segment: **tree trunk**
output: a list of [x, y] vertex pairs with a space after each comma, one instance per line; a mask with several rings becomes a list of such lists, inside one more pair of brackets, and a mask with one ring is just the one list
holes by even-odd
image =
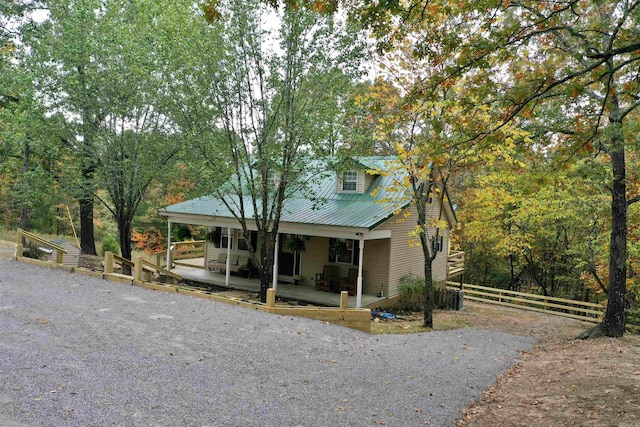
[[624, 328], [626, 293], [627, 237], [627, 209], [628, 205], [626, 195], [626, 171], [624, 138], [617, 100], [612, 94], [611, 111], [607, 128], [611, 136], [610, 153], [613, 178], [611, 190], [612, 195], [611, 206], [611, 217], [612, 223], [610, 241], [608, 304], [603, 320], [600, 324], [578, 336], [583, 339], [596, 338], [600, 336], [621, 337], [624, 333]]
[[[31, 152], [30, 146], [30, 142], [28, 138], [25, 139], [24, 151], [23, 156], [24, 156], [23, 169], [23, 183], [25, 190], [28, 186], [28, 183], [26, 177], [31, 168], [30, 164]], [[23, 196], [21, 205], [20, 216], [20, 227], [25, 230], [29, 230], [28, 225], [28, 205]]]
[[622, 146], [618, 146], [611, 154], [613, 177], [611, 210], [612, 214], [612, 225], [610, 241], [610, 277], [608, 291], [608, 303], [604, 319], [600, 326], [605, 336], [620, 337], [624, 332], [624, 323], [626, 292], [627, 237], [627, 214], [625, 153]]
[[88, 255], [97, 255], [95, 247], [95, 241], [93, 217], [94, 201], [93, 196], [88, 195], [79, 199], [80, 217], [80, 231], [81, 253]]
[[124, 258], [131, 260], [132, 255], [131, 234], [131, 220], [124, 218], [118, 218], [117, 221], [118, 225], [119, 239], [119, 243], [122, 256]]
[[423, 327], [433, 328], [433, 312], [435, 305], [435, 296], [432, 273], [432, 262], [428, 247], [423, 244], [423, 251], [425, 259], [424, 266], [425, 283], [424, 296], [424, 314]]

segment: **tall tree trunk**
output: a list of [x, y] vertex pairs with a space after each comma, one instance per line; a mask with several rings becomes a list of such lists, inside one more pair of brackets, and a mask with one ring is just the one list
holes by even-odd
[[[88, 255], [97, 255], [95, 247], [95, 237], [93, 216], [94, 204], [94, 195], [87, 189], [83, 189], [84, 193], [79, 199], [80, 231], [80, 235], [81, 253]], [[82, 169], [82, 178], [85, 185], [92, 186], [95, 167], [90, 166]]]
[[[28, 188], [27, 175], [31, 168], [30, 161], [31, 155], [30, 142], [28, 138], [25, 139], [23, 155], [24, 159], [23, 166], [23, 184], [25, 189]], [[20, 217], [20, 227], [25, 230], [28, 230], [28, 205], [24, 199], [21, 204]]]
[[625, 153], [620, 129], [614, 133], [614, 149], [610, 152], [613, 175], [611, 210], [612, 216], [612, 224], [610, 242], [610, 277], [608, 291], [608, 304], [604, 318], [600, 326], [604, 335], [616, 337], [622, 336], [624, 332], [624, 322], [626, 291], [627, 238], [627, 218], [626, 179]]
[[118, 218], [117, 221], [118, 225], [119, 239], [119, 243], [122, 256], [124, 258], [131, 260], [132, 255], [131, 234], [131, 220], [127, 218]]
[[81, 253], [89, 255], [97, 255], [95, 247], [95, 241], [93, 217], [94, 201], [93, 196], [88, 196], [79, 199], [80, 230]]

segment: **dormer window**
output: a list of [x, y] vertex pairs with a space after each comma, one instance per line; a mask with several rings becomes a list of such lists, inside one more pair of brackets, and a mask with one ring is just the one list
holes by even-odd
[[342, 176], [342, 191], [349, 192], [353, 192], [357, 191], [357, 187], [358, 173], [354, 171], [345, 171]]
[[275, 189], [278, 187], [279, 183], [279, 176], [278, 172], [272, 169], [267, 172], [267, 184], [269, 189]]

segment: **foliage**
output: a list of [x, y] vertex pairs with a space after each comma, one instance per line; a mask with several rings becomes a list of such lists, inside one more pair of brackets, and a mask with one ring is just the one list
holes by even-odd
[[548, 169], [554, 164], [539, 156], [526, 167], [509, 167], [504, 165], [470, 177], [462, 196], [464, 204], [459, 213], [462, 225], [458, 234], [464, 247], [473, 249], [466, 253], [467, 266], [466, 279], [473, 283], [582, 300], [595, 299], [597, 294], [605, 292], [604, 278], [597, 275], [594, 267], [606, 262], [606, 236], [603, 232], [608, 228], [605, 194], [594, 194], [592, 182], [601, 168], [597, 162], [584, 162], [551, 174]]
[[[358, 75], [358, 61], [362, 55], [362, 44], [351, 29], [332, 15], [318, 13], [290, 5], [274, 10], [255, 1], [230, 0], [226, 2], [216, 2], [216, 17], [212, 19], [210, 35], [218, 35], [216, 55], [204, 55], [199, 59], [209, 62], [191, 64], [185, 70], [188, 77], [180, 80], [191, 88], [180, 88], [179, 92], [190, 94], [195, 90], [198, 103], [181, 102], [184, 117], [205, 118], [214, 114], [215, 120], [198, 120], [198, 126], [184, 126], [194, 137], [194, 152], [198, 156], [190, 161], [200, 175], [197, 181], [210, 184], [213, 192], [239, 221], [246, 241], [250, 242], [248, 223], [257, 228], [257, 249], [248, 244], [253, 263], [260, 270], [261, 298], [265, 299], [273, 261], [274, 248], [283, 202], [297, 191], [310, 191], [313, 187], [313, 164], [310, 156], [318, 158], [331, 153], [335, 136], [335, 128], [341, 113], [340, 103], [341, 95], [349, 91], [352, 79]], [[267, 17], [272, 18], [276, 25], [264, 25]]]
[[424, 77], [424, 88], [420, 93], [420, 98], [461, 78], [466, 78], [466, 90], [476, 95], [474, 102], [500, 112], [494, 125], [479, 131], [488, 135], [510, 123], [519, 123], [535, 135], [543, 136], [550, 154], [566, 156], [605, 154], [609, 160], [611, 205], [611, 233], [609, 257], [609, 302], [606, 315], [599, 329], [612, 336], [619, 336], [623, 332], [627, 258], [627, 206], [640, 199], [627, 195], [625, 156], [634, 143], [633, 117], [640, 104], [637, 99], [640, 88], [636, 76], [640, 53], [637, 30], [640, 19], [640, 11], [636, 3], [624, 0], [614, 1], [557, 2], [550, 8], [546, 2], [453, 2], [443, 0], [432, 2], [413, 1], [365, 3], [362, 15], [380, 37], [382, 49], [400, 46], [407, 40], [415, 40], [413, 51], [418, 57], [441, 68], [443, 72]]
[[412, 276], [402, 276], [398, 284], [399, 294], [399, 306], [402, 310], [411, 311], [422, 311], [424, 308], [424, 292], [425, 282], [423, 278]]
[[120, 254], [120, 248], [118, 242], [118, 240], [114, 237], [110, 235], [108, 235], [103, 238], [102, 242], [102, 246], [101, 255], [104, 256], [104, 254], [108, 251], [109, 251], [115, 254]]

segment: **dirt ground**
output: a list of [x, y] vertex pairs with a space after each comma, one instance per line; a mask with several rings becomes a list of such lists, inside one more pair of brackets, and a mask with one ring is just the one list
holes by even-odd
[[463, 417], [456, 425], [463, 426], [640, 426], [640, 336], [628, 335], [620, 339], [604, 338], [586, 341], [573, 339], [591, 325], [560, 317], [511, 309], [495, 308], [482, 304], [467, 303], [468, 310], [464, 313], [475, 327], [497, 329], [516, 334], [534, 335], [538, 339], [532, 351], [523, 354], [521, 362], [504, 375], [472, 406], [464, 411]]
[[[521, 362], [500, 378], [476, 403], [462, 412], [457, 426], [610, 426], [624, 427], [640, 426], [640, 336], [627, 334], [623, 339], [604, 338], [586, 341], [573, 338], [592, 325], [556, 316], [467, 302], [465, 310], [460, 312], [437, 312], [434, 317], [437, 329], [466, 326], [499, 330], [515, 334], [535, 336], [537, 340], [533, 350], [522, 354]], [[0, 240], [0, 259], [5, 260], [11, 259], [14, 245]], [[416, 324], [418, 318], [411, 321], [399, 321], [398, 326], [408, 332], [415, 330], [409, 323]]]

